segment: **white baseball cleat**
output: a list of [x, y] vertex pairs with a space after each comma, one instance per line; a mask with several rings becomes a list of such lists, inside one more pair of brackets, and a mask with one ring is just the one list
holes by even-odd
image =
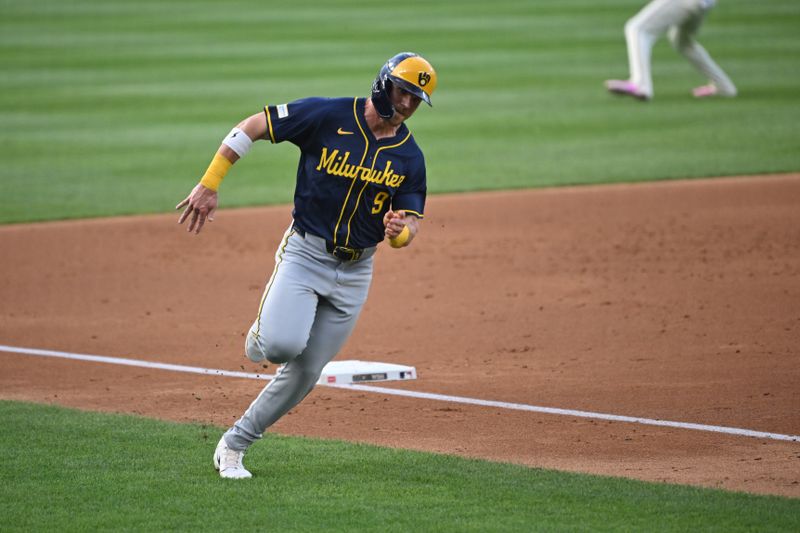
[[242, 460], [245, 452], [233, 450], [228, 448], [223, 436], [218, 443], [214, 453], [213, 462], [215, 469], [218, 470], [221, 477], [231, 479], [244, 479], [251, 478], [252, 474], [243, 467]]

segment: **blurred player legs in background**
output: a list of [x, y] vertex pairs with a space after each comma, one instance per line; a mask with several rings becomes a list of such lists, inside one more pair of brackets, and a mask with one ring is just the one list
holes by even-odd
[[629, 60], [630, 76], [629, 80], [607, 80], [604, 85], [612, 93], [631, 96], [641, 100], [651, 100], [654, 94], [651, 72], [651, 54], [653, 45], [662, 34], [667, 33], [671, 44], [681, 54], [700, 72], [708, 78], [709, 83], [693, 89], [693, 95], [699, 98], [713, 96], [733, 97], [738, 93], [732, 81], [695, 39], [708, 11], [714, 7], [716, 0], [653, 0], [625, 24], [625, 34]]

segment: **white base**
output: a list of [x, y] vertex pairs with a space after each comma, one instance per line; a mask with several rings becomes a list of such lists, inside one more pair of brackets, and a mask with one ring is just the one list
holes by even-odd
[[386, 363], [350, 360], [346, 361], [334, 361], [329, 363], [324, 367], [318, 384], [353, 384], [378, 381], [403, 380], [416, 379], [417, 373], [415, 367]]

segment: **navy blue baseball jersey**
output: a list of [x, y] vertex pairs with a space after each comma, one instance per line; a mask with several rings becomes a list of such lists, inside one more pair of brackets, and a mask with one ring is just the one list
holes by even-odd
[[315, 98], [302, 99], [286, 104], [265, 106], [269, 138], [272, 143], [288, 141], [299, 147], [301, 152], [297, 173], [293, 216], [297, 227], [341, 246], [363, 248], [374, 246], [384, 239], [383, 215], [391, 208], [423, 218], [426, 195], [426, 169], [423, 155], [406, 125], [402, 124], [395, 137], [376, 140], [364, 118], [365, 98]]

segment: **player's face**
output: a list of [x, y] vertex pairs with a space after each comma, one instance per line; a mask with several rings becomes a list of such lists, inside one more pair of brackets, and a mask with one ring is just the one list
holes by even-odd
[[421, 102], [420, 98], [394, 85], [393, 84], [390, 96], [391, 101], [395, 109], [395, 114], [390, 120], [391, 124], [398, 125], [412, 116]]

